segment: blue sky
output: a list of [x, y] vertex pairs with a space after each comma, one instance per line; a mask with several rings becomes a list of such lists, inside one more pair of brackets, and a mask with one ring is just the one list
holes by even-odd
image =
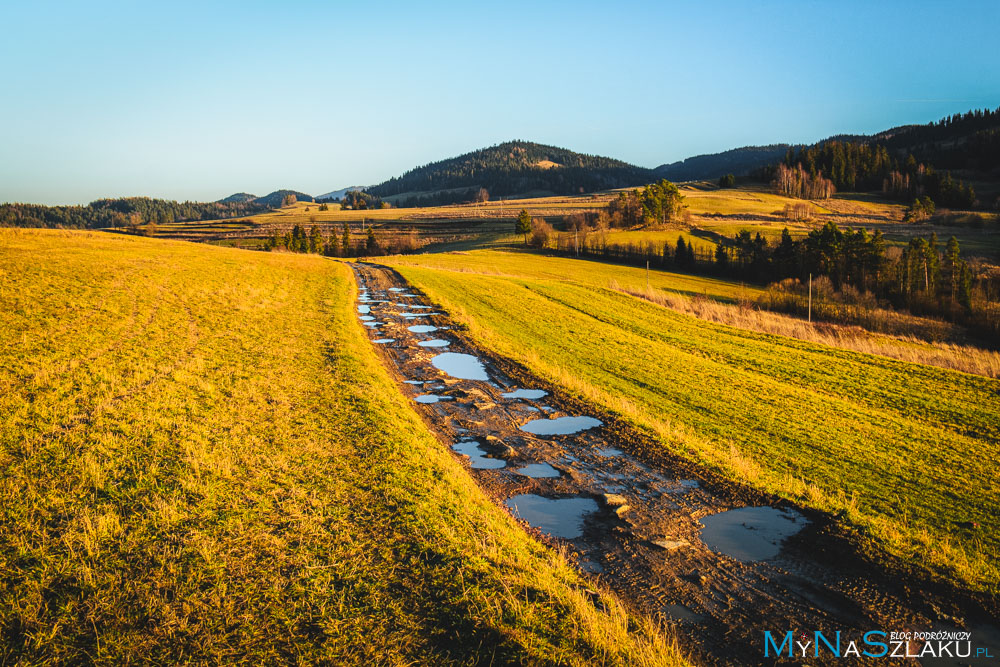
[[261, 194], [283, 187], [318, 194], [349, 185], [374, 183], [421, 164], [510, 139], [527, 139], [650, 166], [748, 144], [810, 142], [841, 132], [866, 133], [975, 108], [1000, 106], [1000, 50], [996, 46], [1000, 2], [815, 2], [434, 3], [206, 2], [6, 2], [0, 8], [4, 37], [0, 42], [0, 200], [74, 204], [105, 196], [148, 195], [173, 199], [212, 200], [240, 190]]

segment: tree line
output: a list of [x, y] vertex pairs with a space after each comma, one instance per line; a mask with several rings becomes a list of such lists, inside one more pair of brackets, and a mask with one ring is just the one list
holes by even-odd
[[253, 202], [212, 202], [208, 203], [182, 202], [142, 197], [130, 197], [114, 199], [99, 199], [87, 205], [59, 206], [48, 206], [35, 204], [7, 203], [0, 205], [0, 226], [81, 229], [106, 228], [134, 228], [141, 225], [208, 220], [248, 216], [269, 210], [266, 205]]
[[877, 143], [861, 143], [833, 140], [814, 146], [788, 151], [783, 162], [758, 172], [759, 177], [772, 183], [779, 193], [807, 199], [827, 198], [835, 191], [881, 191], [888, 196], [905, 202], [926, 195], [938, 205], [953, 208], [970, 209], [979, 205], [974, 189], [961, 181], [954, 179], [950, 171], [938, 172], [931, 165], [919, 162], [911, 152], [901, 159], [894, 157], [885, 146]]
[[1000, 277], [977, 269], [961, 256], [959, 241], [952, 236], [943, 245], [936, 234], [913, 237], [905, 247], [890, 245], [880, 231], [841, 229], [833, 221], [799, 239], [794, 239], [786, 228], [777, 242], [745, 230], [732, 237], [716, 235], [714, 251], [707, 244], [697, 245], [680, 235], [676, 242], [610, 243], [599, 227], [575, 228], [566, 220], [564, 232], [531, 237], [538, 247], [552, 248], [563, 254], [633, 265], [700, 273], [764, 284], [780, 284], [792, 292], [804, 291], [807, 279], [823, 277], [839, 297], [959, 321], [986, 335], [1000, 336]]
[[265, 251], [283, 251], [301, 253], [319, 254], [332, 257], [364, 257], [412, 253], [419, 249], [419, 245], [416, 232], [412, 230], [408, 233], [388, 235], [379, 235], [371, 225], [366, 226], [362, 223], [362, 238], [358, 239], [352, 232], [349, 223], [344, 222], [339, 230], [333, 229], [327, 234], [319, 225], [313, 225], [307, 230], [304, 225], [297, 224], [283, 233], [275, 229], [262, 245]]

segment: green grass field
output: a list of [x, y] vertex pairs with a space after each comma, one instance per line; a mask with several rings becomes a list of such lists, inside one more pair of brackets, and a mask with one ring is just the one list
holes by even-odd
[[562, 257], [547, 257], [530, 252], [498, 249], [416, 255], [387, 258], [388, 263], [398, 267], [409, 266], [439, 269], [450, 272], [552, 281], [566, 281], [596, 288], [606, 288], [613, 283], [624, 289], [644, 289], [648, 278], [650, 287], [668, 290], [690, 296], [703, 297], [724, 302], [733, 302], [741, 298], [754, 299], [764, 292], [760, 288], [708, 277], [660, 271], [648, 271], [640, 268]]
[[0, 230], [0, 588], [0, 663], [131, 663], [467, 664], [488, 658], [499, 664], [671, 664], [679, 661], [663, 635], [602, 592], [600, 610], [564, 557], [533, 541], [483, 494], [455, 458], [432, 437], [384, 369], [356, 318], [354, 282], [346, 265], [314, 256], [252, 252], [97, 233]]
[[[877, 556], [882, 549], [978, 590], [997, 591], [1000, 584], [997, 550], [1000, 543], [1000, 513], [997, 506], [1000, 475], [994, 463], [1000, 455], [1000, 381], [706, 322], [606, 288], [612, 274], [620, 285], [643, 286], [643, 270], [516, 253], [483, 252], [460, 255], [394, 258], [391, 263], [469, 328], [470, 335], [490, 350], [511, 358], [658, 436], [663, 446], [709, 466], [727, 476], [843, 517]], [[653, 272], [652, 286], [730, 299], [741, 287], [718, 281]]]

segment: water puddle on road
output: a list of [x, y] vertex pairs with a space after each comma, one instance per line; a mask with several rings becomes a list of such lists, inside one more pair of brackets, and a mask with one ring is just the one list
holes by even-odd
[[450, 341], [442, 339], [432, 339], [418, 342], [418, 346], [423, 347], [433, 347], [431, 348], [444, 347], [450, 345]]
[[599, 510], [596, 500], [586, 497], [576, 497], [552, 499], [532, 494], [521, 494], [507, 500], [506, 505], [514, 514], [540, 530], [555, 537], [570, 539], [582, 536], [584, 517]]
[[503, 393], [501, 397], [513, 399], [525, 399], [534, 400], [539, 399], [547, 395], [548, 391], [537, 389], [518, 389], [511, 392]]
[[473, 355], [457, 353], [443, 353], [432, 358], [431, 363], [434, 367], [457, 379], [488, 381], [488, 377], [485, 368], [480, 360]]
[[396, 303], [395, 305], [398, 307], [403, 308], [427, 310], [433, 309], [433, 306], [408, 303]]
[[370, 306], [368, 305], [358, 305], [357, 308], [358, 313], [363, 314], [369, 314], [370, 312]]
[[416, 333], [429, 333], [438, 330], [438, 327], [431, 325], [414, 325], [407, 328], [409, 332]]
[[703, 542], [712, 550], [743, 562], [764, 560], [777, 556], [785, 539], [797, 533], [808, 524], [808, 520], [795, 510], [765, 507], [744, 507], [704, 517], [700, 520], [704, 527], [700, 535]]
[[360, 315], [359, 318], [362, 321], [371, 321], [375, 320], [375, 316], [364, 314], [366, 315]]
[[382, 339], [377, 339], [373, 340], [373, 343], [378, 344], [387, 344], [391, 343], [395, 341], [395, 339], [391, 338], [380, 338]]
[[456, 443], [451, 447], [454, 451], [469, 458], [471, 467], [475, 469], [496, 469], [506, 467], [506, 461], [490, 457], [486, 453], [481, 447], [479, 442], [474, 440], [464, 440]]
[[452, 400], [452, 397], [448, 396], [442, 396], [434, 394], [424, 394], [414, 397], [416, 402], [424, 404], [431, 404], [443, 401]]
[[441, 313], [436, 312], [420, 313], [408, 312], [404, 312], [399, 315], [404, 318], [411, 319], [415, 318], [432, 316], [437, 315], [441, 315]]
[[694, 612], [685, 606], [678, 604], [671, 604], [665, 606], [662, 611], [669, 618], [674, 621], [683, 622], [697, 623], [702, 621], [704, 617]]
[[517, 473], [531, 478], [543, 478], [560, 477], [560, 472], [552, 466], [547, 463], [533, 463], [516, 470]]
[[615, 457], [620, 456], [624, 453], [622, 450], [612, 447], [605, 447], [597, 450], [598, 455], [604, 457]]
[[554, 419], [538, 419], [530, 421], [520, 427], [520, 430], [536, 435], [563, 435], [576, 433], [602, 425], [601, 421], [595, 418], [583, 416], [567, 416]]
[[368, 321], [362, 323], [367, 327], [372, 328], [376, 328], [381, 325], [381, 323], [375, 322], [366, 322]]
[[407, 288], [397, 287], [390, 287], [389, 290], [391, 292], [405, 292]]

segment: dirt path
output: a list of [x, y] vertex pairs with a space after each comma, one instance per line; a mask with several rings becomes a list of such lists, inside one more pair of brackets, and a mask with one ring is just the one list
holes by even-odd
[[[477, 349], [442, 312], [389, 268], [356, 263], [359, 315], [388, 364], [439, 438], [467, 462], [480, 485], [501, 504], [534, 527], [529, 528], [539, 539], [566, 544], [582, 568], [639, 609], [674, 626], [683, 646], [697, 662], [708, 664], [770, 664], [764, 656], [764, 629], [781, 640], [785, 632], [841, 634], [847, 642], [870, 630], [923, 631], [962, 628], [976, 630], [973, 644], [995, 644], [997, 635], [989, 602], [916, 577], [898, 566], [873, 563], [862, 557], [836, 525], [821, 516], [716, 477], [664, 452], [656, 441], [541, 382], [522, 367]], [[551, 435], [527, 432], [562, 427], [590, 427], [573, 433]], [[814, 659], [810, 649], [809, 664], [826, 662]]]

